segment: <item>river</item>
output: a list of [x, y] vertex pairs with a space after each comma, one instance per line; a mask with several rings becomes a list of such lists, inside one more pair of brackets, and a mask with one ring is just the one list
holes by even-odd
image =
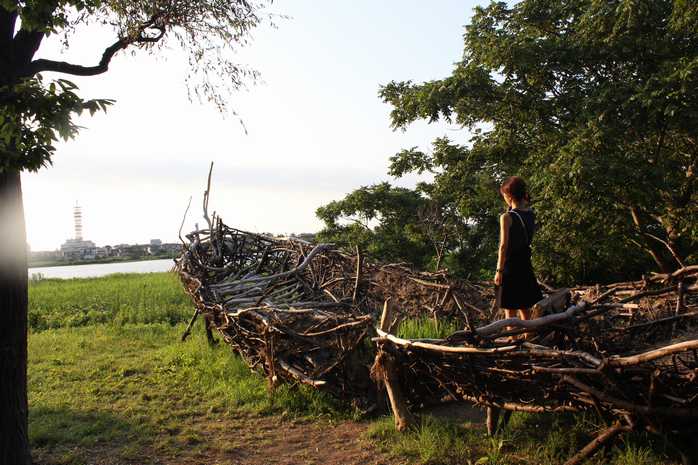
[[33, 274], [40, 274], [44, 278], [58, 278], [62, 279], [79, 278], [98, 277], [116, 273], [144, 273], [169, 271], [173, 266], [175, 262], [171, 259], [162, 259], [158, 260], [153, 260], [126, 262], [122, 262], [99, 264], [72, 265], [68, 266], [36, 267], [27, 269], [30, 279]]

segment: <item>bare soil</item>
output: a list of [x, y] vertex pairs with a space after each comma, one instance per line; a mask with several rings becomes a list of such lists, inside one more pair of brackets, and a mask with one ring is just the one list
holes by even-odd
[[[107, 444], [77, 449], [37, 449], [33, 451], [34, 463], [38, 465], [65, 465], [69, 464], [102, 465], [192, 465], [196, 464], [225, 465], [394, 465], [405, 462], [387, 456], [376, 449], [363, 435], [369, 424], [349, 421], [333, 422], [326, 420], [285, 419], [279, 416], [243, 415], [232, 418], [222, 417], [214, 421], [201, 419], [187, 425], [187, 429], [192, 433], [188, 443], [179, 441], [176, 448], [164, 445], [150, 447]], [[167, 436], [168, 432], [163, 430], [161, 434]], [[155, 438], [156, 443], [162, 438]]]

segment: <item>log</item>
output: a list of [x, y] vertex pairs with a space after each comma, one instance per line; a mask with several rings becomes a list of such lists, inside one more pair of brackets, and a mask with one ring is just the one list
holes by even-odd
[[[395, 426], [398, 431], [403, 431], [414, 425], [414, 419], [407, 406], [399, 381], [398, 369], [392, 356], [380, 350], [378, 351], [376, 365], [382, 365], [383, 382], [386, 388], [394, 418]], [[387, 299], [384, 304], [379, 331], [384, 332], [389, 329], [391, 315], [394, 311], [393, 307]]]
[[530, 320], [522, 320], [518, 318], [510, 318], [496, 321], [488, 325], [476, 329], [477, 334], [481, 336], [489, 336], [509, 327], [517, 327], [529, 330], [534, 330], [570, 319], [586, 308], [586, 301], [582, 302], [569, 308], [564, 312], [550, 315]]

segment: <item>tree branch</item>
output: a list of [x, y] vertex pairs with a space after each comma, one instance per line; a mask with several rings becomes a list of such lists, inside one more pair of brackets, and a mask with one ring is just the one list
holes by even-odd
[[165, 34], [165, 28], [156, 27], [158, 34], [155, 36], [149, 36], [143, 35], [143, 30], [136, 39], [121, 38], [105, 49], [101, 58], [98, 64], [94, 66], [84, 66], [58, 61], [43, 59], [33, 60], [20, 74], [21, 77], [29, 77], [41, 72], [49, 71], [80, 76], [91, 76], [101, 74], [106, 72], [113, 57], [117, 52], [135, 43], [154, 43], [159, 41]]
[[[654, 246], [654, 243], [646, 240], [646, 245], [642, 248], [650, 254], [662, 272], [666, 273], [672, 271], [672, 267], [666, 262], [659, 252]], [[638, 207], [630, 206], [629, 208], [635, 228], [641, 237], [648, 237], [646, 232], [644, 231]]]
[[663, 244], [670, 252], [681, 268], [686, 266], [679, 255], [676, 249], [668, 242], [651, 233], [645, 232], [644, 234], [649, 237]]

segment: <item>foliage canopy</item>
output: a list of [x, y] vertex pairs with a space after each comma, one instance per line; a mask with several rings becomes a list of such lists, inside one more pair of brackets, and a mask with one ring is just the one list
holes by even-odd
[[418, 185], [416, 191], [442, 207], [463, 240], [452, 244], [448, 254], [468, 261], [470, 271], [494, 268], [497, 237], [497, 214], [504, 209], [496, 187], [507, 176], [517, 174], [528, 180], [541, 227], [533, 246], [538, 272], [555, 282], [598, 281], [635, 276], [653, 266], [668, 270], [698, 259], [698, 28], [698, 4], [687, 0], [573, 0], [562, 2], [524, 0], [512, 6], [500, 1], [477, 9], [464, 34], [465, 50], [450, 77], [429, 82], [393, 81], [382, 87], [379, 95], [392, 106], [392, 127], [402, 130], [416, 120], [456, 122], [473, 133], [469, 144], [458, 145], [445, 138], [436, 139], [430, 153], [412, 148], [392, 156], [390, 174], [397, 177], [410, 173], [431, 172], [434, 180]]

